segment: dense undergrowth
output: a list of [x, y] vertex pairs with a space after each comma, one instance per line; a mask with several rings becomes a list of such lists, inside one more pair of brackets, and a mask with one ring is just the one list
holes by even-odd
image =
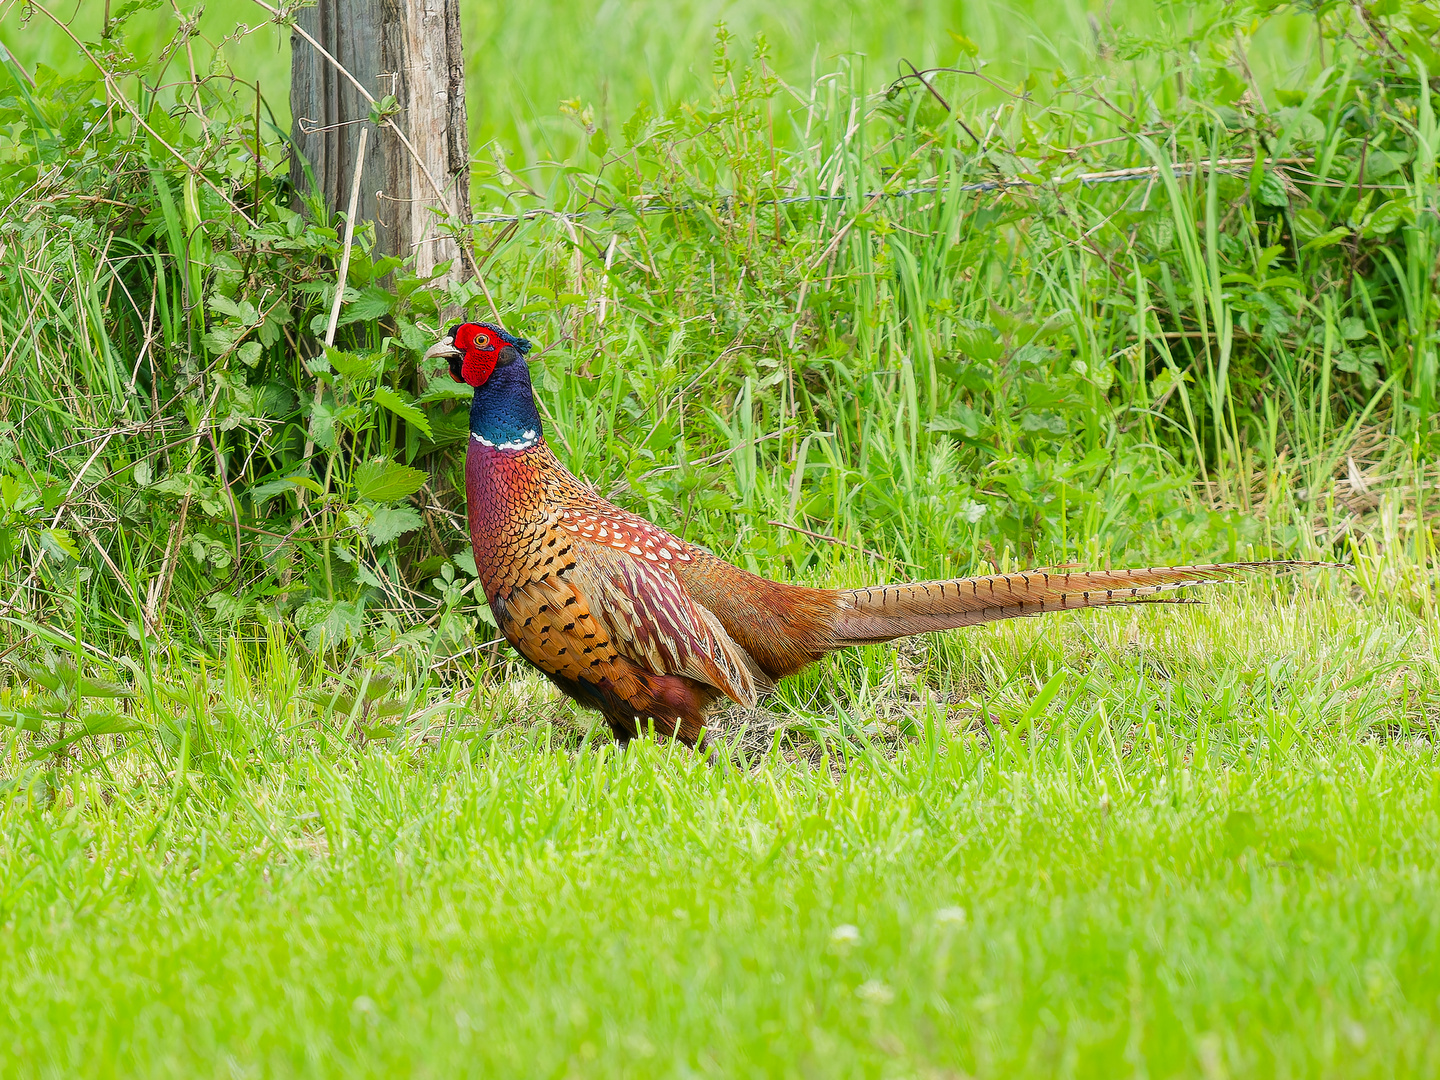
[[467, 230], [498, 314], [472, 280], [444, 292], [360, 251], [351, 263], [336, 350], [319, 346], [339, 258], [338, 222], [286, 182], [284, 135], [240, 72], [195, 70], [184, 26], [150, 67], [126, 53], [123, 21], [82, 50], [86, 74], [64, 77], [7, 60], [0, 153], [0, 551], [9, 655], [27, 665], [6, 693], [11, 724], [69, 738], [133, 725], [127, 707], [95, 706], [136, 674], [152, 700], [176, 663], [214, 662], [228, 641], [285, 641], [315, 665], [419, 694], [413, 674], [492, 657], [460, 525], [464, 392], [417, 360], [448, 311], [501, 319], [541, 344], [534, 363], [556, 451], [604, 493], [759, 572], [819, 581], [953, 575], [995, 563], [1231, 558], [1267, 553], [1350, 554], [1390, 567], [1380, 548], [1402, 546], [1413, 569], [1379, 588], [1428, 598], [1429, 532], [1422, 498], [1436, 447], [1437, 256], [1435, 26], [1424, 4], [1323, 9], [1309, 69], [1289, 86], [1258, 83], [1246, 44], [1284, 11], [1227, 3], [1138, 34], [1095, 23], [1093, 71], [1033, 71], [1017, 86], [989, 78], [970, 40], [954, 34], [955, 66], [882, 84], [854, 57], [805, 85], [781, 80], [758, 41], [746, 62], [722, 26], [713, 51], [713, 97], [613, 123], [578, 99], [561, 108], [584, 141], [569, 161], [476, 166], [477, 224]]

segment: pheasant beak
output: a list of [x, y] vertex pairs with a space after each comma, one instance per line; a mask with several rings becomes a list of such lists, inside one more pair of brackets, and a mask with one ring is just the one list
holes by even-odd
[[454, 346], [452, 337], [447, 335], [427, 350], [424, 355], [425, 359], [440, 358], [449, 359], [463, 355], [461, 351]]

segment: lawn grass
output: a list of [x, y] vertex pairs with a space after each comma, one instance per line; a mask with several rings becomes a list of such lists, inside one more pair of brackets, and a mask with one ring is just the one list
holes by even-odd
[[[619, 754], [535, 684], [491, 684], [478, 706], [437, 695], [429, 731], [361, 746], [334, 737], [331, 719], [265, 692], [286, 665], [272, 652], [232, 661], [209, 692], [206, 722], [293, 730], [247, 765], [166, 773], [128, 757], [46, 787], [18, 736], [9, 736], [4, 770], [21, 778], [0, 810], [0, 970], [5, 972], [0, 1042], [14, 1075], [252, 1075], [1383, 1076], [1432, 1074], [1440, 1064], [1440, 774], [1433, 748], [1434, 618], [1352, 595], [1344, 573], [1324, 572], [1231, 590], [1201, 608], [1093, 613], [926, 639], [914, 654], [920, 735], [897, 745], [883, 724], [846, 740], [793, 736], [724, 771], [677, 747], [642, 743]], [[838, 726], [863, 691], [834, 664], [831, 696], [812, 717]], [[895, 657], [877, 648], [847, 670], [873, 680]], [[937, 686], [933, 661], [957, 642], [965, 661]]]

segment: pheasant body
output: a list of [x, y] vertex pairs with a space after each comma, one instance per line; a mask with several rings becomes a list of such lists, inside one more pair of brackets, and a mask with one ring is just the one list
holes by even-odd
[[820, 589], [777, 583], [749, 573], [604, 500], [566, 470], [545, 443], [524, 357], [529, 344], [487, 324], [461, 324], [429, 353], [449, 357], [453, 374], [475, 387], [466, 470], [468, 521], [477, 570], [498, 627], [517, 652], [579, 703], [599, 710], [623, 743], [648, 725], [693, 746], [702, 740], [707, 710], [722, 696], [750, 707], [778, 681], [835, 649], [1002, 619], [1077, 608], [1166, 601], [1162, 593], [1187, 583], [1221, 578], [1251, 567], [1295, 564], [1226, 564], [1080, 572], [1039, 571], [848, 590]]
[[499, 629], [518, 652], [578, 702], [600, 710], [621, 740], [635, 736], [646, 719], [654, 719], [658, 730], [693, 744], [699, 739], [706, 709], [722, 693], [752, 704], [756, 699], [755, 674], [723, 627], [688, 596], [673, 569], [693, 560], [690, 545], [597, 497], [563, 468], [543, 440], [519, 450], [493, 448], [472, 437], [467, 456], [468, 515], [477, 570]]

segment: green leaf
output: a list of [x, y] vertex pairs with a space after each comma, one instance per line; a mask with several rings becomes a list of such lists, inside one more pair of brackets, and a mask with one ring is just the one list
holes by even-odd
[[978, 55], [980, 51], [979, 47], [975, 42], [965, 35], [951, 30], [946, 31], [956, 44], [961, 54], [972, 58]]
[[360, 602], [338, 602], [319, 599], [308, 602], [295, 613], [296, 626], [303, 631], [307, 645], [313, 650], [356, 640], [364, 631], [363, 608]]
[[58, 528], [47, 528], [41, 532], [42, 546], [56, 551], [76, 560], [80, 559], [80, 551], [67, 530]]
[[337, 416], [332, 401], [323, 400], [314, 406], [309, 419], [309, 435], [317, 445], [328, 450], [335, 450], [337, 446], [334, 430]]
[[376, 510], [367, 530], [374, 544], [385, 544], [407, 533], [420, 528], [423, 523], [419, 514], [411, 507], [383, 507]]
[[1388, 235], [1403, 223], [1413, 220], [1413, 209], [1406, 203], [1398, 198], [1384, 203], [1371, 214], [1364, 230], [1366, 235]]
[[343, 377], [354, 379], [376, 379], [384, 369], [384, 355], [375, 353], [357, 354], [331, 348], [326, 350], [326, 357], [334, 371]]
[[977, 439], [989, 431], [990, 426], [989, 419], [978, 411], [962, 402], [951, 406], [950, 415], [935, 417], [927, 427], [933, 432], [947, 432], [958, 433], [969, 439]]
[[79, 720], [87, 735], [104, 735], [139, 730], [141, 725], [132, 718], [113, 711], [105, 711], [87, 714]]
[[51, 691], [58, 691], [65, 682], [60, 673], [42, 666], [21, 661], [17, 661], [14, 666], [29, 680]]
[[0, 724], [6, 725], [25, 731], [38, 733], [42, 730], [46, 721], [50, 719], [46, 714], [34, 709], [22, 707], [18, 709], [0, 710]]
[[1212, 73], [1213, 98], [1221, 104], [1231, 104], [1240, 98], [1247, 88], [1245, 83], [1228, 68], [1219, 68]]
[[376, 389], [373, 396], [375, 402], [419, 429], [427, 438], [432, 434], [428, 419], [413, 402], [409, 395], [380, 384]]
[[468, 400], [473, 397], [474, 389], [470, 386], [454, 382], [448, 375], [432, 382], [419, 397], [418, 401], [422, 403], [451, 400]]
[[1325, 134], [1325, 124], [1311, 113], [1299, 108], [1285, 108], [1278, 111], [1283, 128], [1280, 142], [1285, 146], [1301, 143], [1314, 144], [1323, 139]]
[[1262, 205], [1280, 208], [1289, 206], [1289, 195], [1280, 177], [1272, 171], [1266, 170], [1263, 175], [1258, 186], [1258, 199]]
[[259, 313], [252, 303], [245, 301], [236, 302], [216, 292], [210, 297], [209, 305], [212, 310], [220, 314], [236, 319], [247, 327], [255, 325], [261, 321]]
[[253, 487], [245, 495], [258, 504], [278, 495], [287, 493], [297, 487], [304, 488], [317, 495], [324, 495], [324, 488], [310, 477], [294, 476], [267, 482]]
[[81, 697], [128, 698], [135, 696], [131, 690], [122, 685], [93, 679], [77, 674], [73, 664], [64, 659], [49, 661], [45, 666], [19, 661], [15, 666], [28, 680], [57, 693], [62, 687]]
[[353, 486], [356, 497], [376, 502], [387, 502], [406, 497], [415, 493], [425, 484], [429, 477], [428, 473], [380, 457], [366, 462], [357, 469], [353, 478]]
[[378, 101], [372, 103], [369, 114], [369, 119], [372, 124], [379, 126], [383, 124], [388, 117], [399, 114], [401, 110], [396, 95], [390, 94], [385, 96]]
[[1406, 157], [1382, 150], [1372, 150], [1365, 155], [1364, 179], [1367, 184], [1378, 181], [1401, 171]]
[[1301, 252], [1322, 249], [1337, 244], [1342, 240], [1350, 235], [1350, 229], [1344, 226], [1337, 226], [1316, 237], [1302, 247]]
[[341, 326], [363, 321], [372, 321], [389, 313], [394, 306], [395, 298], [393, 294], [374, 286], [369, 286], [359, 292], [355, 300], [345, 303], [337, 325]]
[[955, 339], [961, 350], [968, 357], [979, 360], [996, 360], [1004, 353], [1003, 343], [999, 341], [993, 327], [980, 324], [958, 326], [955, 331]]

